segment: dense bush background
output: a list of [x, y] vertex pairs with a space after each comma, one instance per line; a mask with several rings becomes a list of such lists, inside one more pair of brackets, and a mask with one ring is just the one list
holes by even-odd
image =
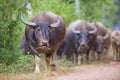
[[[21, 37], [24, 33], [25, 25], [23, 25], [20, 21], [19, 14], [21, 13], [29, 20], [31, 17], [28, 16], [27, 11], [26, 4], [27, 6], [27, 1], [32, 5], [32, 8], [33, 16], [38, 13], [38, 12], [43, 10], [46, 11], [51, 11], [63, 17], [65, 21], [66, 25], [66, 28], [69, 24], [69, 23], [77, 19], [80, 19], [90, 21], [90, 22], [95, 21], [103, 22], [104, 17], [105, 19], [106, 20], [104, 24], [108, 26], [110, 28], [112, 25], [115, 18], [115, 12], [119, 7], [119, 5], [113, 3], [117, 0], [79, 0], [80, 2], [80, 12], [79, 14], [75, 14], [75, 5], [74, 0], [4, 0], [0, 0], [0, 62], [1, 64], [10, 65], [15, 65], [19, 64], [19, 66], [24, 65], [25, 65], [24, 62], [26, 62], [23, 55], [22, 54], [19, 49], [19, 41]], [[105, 14], [103, 11], [103, 4], [104, 6]], [[33, 60], [31, 56], [29, 60]], [[20, 62], [18, 64], [18, 61], [22, 61]], [[105, 17], [102, 16], [105, 15]]]

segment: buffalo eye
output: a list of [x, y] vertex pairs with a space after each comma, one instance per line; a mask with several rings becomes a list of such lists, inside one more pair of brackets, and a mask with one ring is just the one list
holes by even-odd
[[79, 34], [75, 34], [76, 38], [80, 38], [82, 36]]
[[114, 39], [116, 38], [112, 37], [113, 40], [116, 40]]
[[50, 28], [48, 31], [50, 32], [54, 30], [56, 28]]
[[37, 30], [40, 31], [40, 29]]
[[37, 31], [40, 31], [42, 29], [38, 28], [37, 27]]
[[90, 35], [89, 38], [93, 38], [94, 37]]
[[76, 33], [75, 35], [80, 36], [80, 33]]

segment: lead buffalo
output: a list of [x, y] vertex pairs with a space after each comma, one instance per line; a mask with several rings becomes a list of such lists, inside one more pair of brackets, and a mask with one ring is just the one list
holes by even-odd
[[94, 52], [97, 52], [98, 54], [98, 59], [99, 61], [102, 55], [105, 59], [106, 54], [107, 55], [110, 45], [110, 37], [111, 33], [110, 29], [109, 29], [101, 23], [97, 22], [93, 22], [92, 25], [96, 26], [97, 30], [97, 37], [95, 43], [95, 47], [92, 54], [94, 55]]
[[89, 53], [94, 44], [94, 42], [96, 38], [96, 27], [90, 24], [89, 22], [80, 20], [75, 20], [77, 21], [72, 22], [67, 29], [65, 37], [65, 42], [66, 40], [67, 44], [72, 50], [74, 54], [73, 53], [74, 57], [74, 65], [80, 65], [81, 63], [81, 59], [82, 59], [81, 57], [84, 52], [87, 56], [86, 57], [86, 58], [88, 62], [89, 54]]
[[47, 68], [49, 71], [50, 67], [50, 57], [52, 57], [53, 63], [52, 62], [52, 67], [55, 67], [54, 61], [54, 57], [57, 50], [64, 38], [65, 32], [65, 27], [63, 19], [59, 16], [58, 16], [55, 14], [51, 12], [46, 12], [42, 11], [40, 12], [34, 17], [29, 21], [25, 20], [21, 15], [21, 21], [26, 25], [25, 34], [25, 39], [23, 36], [23, 40], [21, 40], [22, 47], [25, 52], [28, 51], [33, 54], [33, 55], [35, 59], [35, 65], [36, 65], [35, 69], [35, 73], [38, 73], [40, 71], [39, 68], [39, 61], [40, 63], [39, 55], [37, 54], [41, 53], [44, 53], [47, 65]]
[[110, 41], [112, 41], [112, 45], [114, 57], [114, 60], [119, 61], [120, 61], [120, 31], [113, 31], [111, 35], [112, 40]]

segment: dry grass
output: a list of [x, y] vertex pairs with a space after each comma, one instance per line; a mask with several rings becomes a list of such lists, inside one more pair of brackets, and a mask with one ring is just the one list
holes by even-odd
[[7, 73], [3, 73], [5, 74], [0, 74], [0, 80], [45, 80], [45, 78], [43, 74], [36, 74], [32, 73], [26, 74], [21, 74], [23, 73], [19, 74]]
[[105, 60], [103, 61], [95, 61], [89, 64], [82, 64], [81, 66], [73, 67], [75, 66], [71, 67], [67, 68], [69, 67], [67, 67], [60, 69], [59, 70], [50, 72], [50, 71], [45, 72], [45, 71], [41, 73], [37, 74], [33, 73], [1, 73], [0, 76], [0, 80], [46, 80], [46, 78], [53, 76], [61, 75], [64, 74], [75, 71], [79, 69], [85, 69], [92, 68], [102, 65], [109, 63], [111, 60]]
[[[103, 65], [108, 64], [112, 59], [113, 53], [112, 55], [112, 50], [110, 47], [109, 56], [108, 54], [109, 58], [110, 59], [99, 61], [94, 61], [89, 64], [87, 64], [85, 63], [79, 66], [72, 66], [72, 65], [71, 61], [66, 61], [66, 59], [64, 60], [65, 59], [59, 60], [57, 60], [57, 70], [55, 71], [44, 71], [44, 68], [41, 68], [41, 70], [42, 72], [38, 74], [33, 73], [34, 69], [34, 64], [31, 64], [33, 62], [29, 63], [32, 65], [30, 65], [23, 67], [18, 68], [20, 69], [15, 69], [18, 71], [14, 73], [10, 72], [2, 73], [0, 73], [0, 80], [45, 80], [49, 77], [60, 75], [67, 74], [65, 73], [73, 72], [79, 69], [83, 70], [84, 69], [88, 69], [97, 67]], [[3, 66], [1, 69], [7, 68]], [[11, 69], [13, 68], [8, 68], [5, 70]], [[29, 62], [28, 60], [27, 62]], [[31, 58], [30, 59], [31, 61]]]

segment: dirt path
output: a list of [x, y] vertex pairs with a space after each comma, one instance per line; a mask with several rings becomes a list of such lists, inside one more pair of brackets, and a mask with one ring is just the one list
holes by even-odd
[[50, 78], [46, 80], [120, 80], [120, 62], [111, 62], [111, 63], [97, 67], [96, 68], [86, 69], [82, 70], [84, 69], [77, 70], [77, 71], [62, 75], [54, 77], [50, 77]]

